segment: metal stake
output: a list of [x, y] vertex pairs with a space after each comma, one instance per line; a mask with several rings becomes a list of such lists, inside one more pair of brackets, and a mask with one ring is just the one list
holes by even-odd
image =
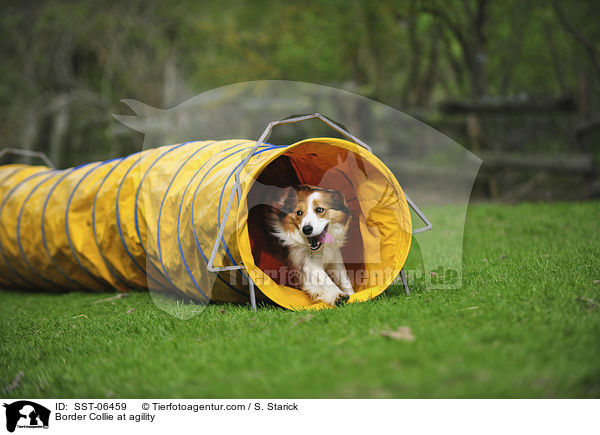
[[255, 286], [253, 280], [248, 275], [249, 285], [249, 290], [250, 302], [252, 310], [252, 311], [256, 312], [257, 310], [255, 292]]
[[407, 275], [404, 269], [405, 268], [401, 269], [400, 274], [403, 286], [404, 286], [406, 296], [410, 296], [410, 291], [407, 280]]

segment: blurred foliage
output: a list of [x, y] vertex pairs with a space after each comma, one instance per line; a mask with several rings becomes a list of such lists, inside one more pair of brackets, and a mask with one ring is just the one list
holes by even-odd
[[132, 138], [116, 137], [110, 127], [115, 122], [109, 115], [126, 110], [118, 103], [121, 98], [137, 99], [158, 107], [170, 107], [200, 92], [234, 82], [264, 79], [298, 80], [342, 87], [412, 113], [431, 111], [443, 100], [521, 101], [570, 95], [578, 102], [580, 119], [595, 117], [600, 105], [600, 25], [600, 3], [594, 1], [566, 2], [499, 0], [410, 1], [324, 0], [302, 2], [182, 0], [167, 2], [140, 0], [120, 1], [28, 0], [2, 4], [0, 48], [3, 60], [0, 66], [0, 141], [5, 145], [45, 150], [62, 165], [117, 155], [132, 149]]

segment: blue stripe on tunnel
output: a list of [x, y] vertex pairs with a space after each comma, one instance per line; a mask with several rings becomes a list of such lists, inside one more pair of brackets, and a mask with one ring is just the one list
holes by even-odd
[[[221, 222], [221, 209], [222, 201], [226, 186], [230, 179], [237, 169], [241, 166], [243, 162], [240, 162], [234, 169], [227, 178], [222, 188], [219, 200], [217, 217], [218, 219], [218, 225], [220, 228]], [[222, 236], [222, 242], [225, 248], [226, 252], [228, 256], [235, 265], [237, 265], [231, 254], [229, 250], [226, 242]], [[260, 154], [263, 152], [278, 148], [284, 148], [288, 145], [284, 145], [282, 146], [272, 146], [268, 148], [255, 152], [253, 156]]]
[[[122, 186], [124, 182], [127, 178], [129, 174], [140, 162], [143, 157], [144, 156], [140, 156], [140, 158], [134, 162], [130, 168], [126, 172], [121, 180], [119, 184], [116, 200], [115, 210], [116, 216], [116, 221], [119, 233], [120, 238], [123, 245], [127, 254], [130, 258], [134, 264], [141, 272], [146, 273], [145, 269], [139, 264], [135, 258], [131, 253], [128, 248], [121, 229], [120, 210], [119, 201], [120, 203], [120, 197]], [[137, 211], [134, 206], [134, 211], [137, 219]], [[153, 281], [155, 280], [151, 278]]]
[[[24, 167], [17, 168], [12, 171], [0, 180], [0, 183], [3, 183], [7, 181], [12, 177], [18, 173], [26, 168], [26, 166], [22, 166]], [[1, 277], [5, 281], [1, 281], [8, 284], [5, 285], [15, 285], [16, 283], [8, 278], [9, 277]]]
[[[34, 178], [41, 175], [55, 172], [57, 171], [52, 170], [48, 170], [33, 174], [27, 177], [16, 184], [9, 192], [5, 197], [0, 207], [0, 220], [4, 209], [5, 204], [12, 195], [20, 186]], [[21, 280], [29, 285], [34, 286], [31, 282], [24, 277], [15, 270], [8, 260], [5, 254], [2, 245], [0, 238], [0, 255], [11, 272]], [[14, 283], [17, 284], [17, 282]]]
[[[55, 261], [51, 254], [46, 240], [45, 227], [45, 215], [49, 201], [55, 190], [58, 185], [70, 174], [77, 169], [77, 167], [61, 171], [65, 173], [55, 182], [55, 183], [51, 188], [46, 197], [43, 207], [41, 217], [41, 229], [43, 245], [47, 255], [51, 263], [59, 272], [65, 279], [73, 284], [77, 287], [79, 284], [64, 271]], [[82, 167], [86, 165], [81, 165]]]
[[[195, 211], [194, 213], [195, 208], [196, 196], [201, 185], [212, 169], [213, 169], [220, 163], [230, 157], [242, 151], [252, 148], [253, 147], [248, 147], [230, 154], [218, 161], [209, 168], [200, 181], [195, 190], [193, 196], [192, 201], [191, 220], [192, 228], [194, 236], [195, 243], [198, 250], [206, 263], [208, 260], [203, 251], [200, 245], [196, 230], [194, 219]], [[238, 289], [234, 287], [227, 282], [217, 273], [217, 277], [230, 288], [240, 294], [246, 296], [246, 293], [242, 292]], [[230, 253], [228, 257], [232, 260], [235, 265], [238, 264], [232, 259]], [[267, 150], [261, 150], [262, 152]], [[268, 146], [266, 145], [260, 145], [263, 146]], [[185, 262], [185, 258], [183, 257], [183, 258]]]
[[34, 267], [27, 257], [24, 251], [21, 241], [20, 232], [21, 224], [21, 220], [27, 203], [31, 197], [39, 187], [52, 177], [55, 174], [51, 173], [37, 184], [28, 194], [24, 200], [19, 212], [17, 223], [17, 229], [16, 233], [17, 237], [17, 243], [22, 257], [29, 269], [38, 277], [47, 283], [52, 287], [57, 287], [61, 284], [56, 283], [49, 279], [44, 276]]
[[[152, 261], [148, 254], [141, 237], [141, 233], [139, 228], [138, 211], [139, 195], [144, 181], [148, 174], [155, 164], [167, 154], [183, 146], [194, 142], [188, 142], [173, 146], [155, 159], [144, 173], [141, 179], [136, 192], [134, 212], [136, 231], [140, 245], [146, 256], [147, 260], [156, 270], [160, 272], [160, 270]], [[208, 143], [208, 145], [214, 145], [222, 142], [219, 141]], [[231, 149], [244, 143], [243, 141], [232, 146]], [[194, 283], [200, 292], [203, 293], [201, 289], [197, 285], [194, 280]], [[171, 281], [167, 275], [166, 277], [175, 288], [177, 288]], [[161, 222], [156, 222], [159, 227]], [[186, 267], [188, 271], [190, 270]]]
[[0, 181], [0, 183], [3, 183], [19, 172], [25, 169], [28, 166], [23, 166], [25, 167], [16, 168], [3, 177]]
[[67, 240], [73, 256], [80, 267], [86, 274], [99, 284], [103, 286], [108, 286], [108, 283], [91, 273], [81, 262], [73, 246], [70, 234], [69, 225], [69, 221], [68, 217], [71, 203], [79, 187], [86, 178], [94, 171], [106, 163], [104, 162], [99, 162], [95, 166], [85, 173], [81, 179], [77, 183], [73, 189], [69, 197], [67, 202], [67, 206], [65, 212], [65, 229]]
[[[161, 220], [163, 207], [169, 191], [173, 183], [177, 176], [186, 164], [199, 152], [205, 148], [217, 142], [213, 141], [200, 147], [191, 154], [179, 167], [171, 179], [161, 202], [160, 208], [157, 221], [157, 247], [160, 263], [165, 276], [171, 285], [183, 293], [172, 280], [165, 266], [164, 266], [161, 248], [160, 237]], [[188, 274], [195, 286], [206, 299], [210, 299], [200, 288], [188, 267], [186, 267]]]
[[137, 188], [136, 193], [134, 205], [134, 218], [136, 231], [140, 245], [146, 256], [147, 256], [147, 252], [141, 237], [141, 233], [139, 228], [138, 211], [138, 205], [141, 188], [148, 174], [155, 164], [166, 155], [171, 152], [193, 142], [186, 142], [181, 144], [171, 146], [170, 148], [155, 159], [144, 173]]
[[126, 282], [124, 278], [119, 275], [112, 267], [107, 260], [98, 241], [96, 229], [96, 223], [95, 219], [97, 199], [100, 192], [105, 183], [108, 178], [112, 173], [126, 158], [127, 157], [120, 158], [118, 162], [109, 170], [102, 180], [100, 184], [96, 190], [93, 203], [92, 214], [92, 226], [94, 238], [95, 243], [102, 259], [105, 265], [111, 274], [112, 275], [127, 288], [132, 289], [134, 288]]
[[[187, 185], [182, 195], [178, 213], [177, 228], [177, 238], [180, 255], [184, 265], [189, 274], [193, 277], [193, 275], [185, 258], [185, 255], [183, 251], [180, 235], [180, 231], [181, 213], [186, 194], [193, 181], [200, 172], [212, 159], [220, 154], [238, 146], [247, 144], [252, 142], [241, 142], [231, 147], [218, 152], [205, 162], [202, 165], [193, 175]], [[217, 275], [217, 279], [218, 279], [234, 291], [245, 296], [246, 294], [233, 287], [218, 274]], [[201, 291], [195, 279], [192, 280], [197, 289]], [[193, 200], [192, 203], [192, 214], [191, 218], [193, 227]], [[199, 250], [202, 255], [205, 262], [207, 261], [201, 249]], [[249, 146], [237, 152], [250, 148]]]
[[[190, 180], [186, 187], [182, 196], [182, 199], [180, 204], [178, 216], [177, 233], [178, 244], [180, 253], [184, 266], [194, 285], [198, 291], [199, 291], [208, 299], [205, 293], [200, 287], [194, 277], [188, 265], [182, 250], [181, 241], [179, 235], [181, 211], [183, 202], [187, 191], [191, 183], [202, 169], [215, 157], [222, 153], [232, 149], [252, 142], [249, 141], [245, 142], [239, 142], [228, 148], [219, 151], [207, 159], [195, 173]], [[237, 289], [230, 286], [230, 288], [239, 293], [244, 294]], [[218, 276], [219, 279], [226, 284], [229, 285], [222, 277]], [[164, 270], [164, 265], [161, 257], [161, 265]], [[221, 143], [222, 142], [214, 142], [209, 145]], [[158, 226], [160, 226], [160, 218], [158, 221]], [[160, 234], [160, 229], [158, 229], [158, 234]], [[170, 282], [172, 281], [167, 277]]]
[[[139, 164], [143, 157], [143, 155], [140, 156], [127, 170], [120, 181], [115, 201], [115, 217], [119, 235], [122, 245], [126, 253], [134, 265], [145, 275], [146, 279], [151, 281], [160, 287], [160, 283], [148, 273], [146, 269], [141, 266], [130, 251], [125, 240], [121, 227], [120, 210], [120, 196], [123, 184], [132, 170]], [[134, 206], [134, 212], [137, 219], [137, 210]], [[138, 152], [132, 155], [141, 154], [144, 152]]]

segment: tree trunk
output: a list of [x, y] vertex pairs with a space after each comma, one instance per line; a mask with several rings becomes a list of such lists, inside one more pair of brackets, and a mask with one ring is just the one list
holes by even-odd
[[403, 105], [412, 106], [416, 105], [419, 95], [419, 79], [421, 67], [422, 49], [419, 38], [417, 34], [417, 16], [411, 8], [408, 18], [408, 39], [410, 48], [408, 62], [408, 75], [404, 87], [402, 99]]
[[[27, 109], [23, 127], [21, 130], [19, 141], [19, 148], [27, 150], [32, 150], [36, 148], [39, 133], [40, 123], [40, 119], [38, 111], [34, 104], [30, 104]], [[27, 164], [32, 164], [32, 158], [28, 156], [21, 159]]]
[[67, 93], [56, 97], [56, 110], [53, 115], [53, 121], [49, 144], [49, 159], [58, 167], [63, 167], [63, 160], [65, 143], [64, 139], [68, 128], [70, 119], [69, 108], [69, 101]]

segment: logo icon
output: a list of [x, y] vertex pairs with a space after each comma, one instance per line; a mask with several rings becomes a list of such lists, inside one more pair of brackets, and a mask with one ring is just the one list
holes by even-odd
[[6, 409], [6, 427], [9, 432], [14, 432], [16, 428], [48, 428], [50, 415], [50, 410], [43, 406], [31, 401], [22, 400], [7, 404], [2, 404]]

